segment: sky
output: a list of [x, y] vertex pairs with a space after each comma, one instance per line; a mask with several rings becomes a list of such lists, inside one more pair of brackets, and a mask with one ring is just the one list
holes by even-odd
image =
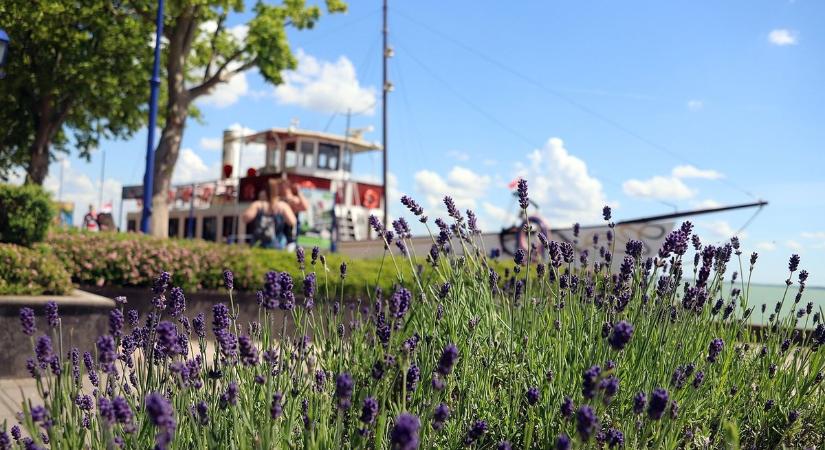
[[[825, 2], [814, 0], [517, 2], [420, 0], [416, 2], [390, 2], [390, 41], [396, 55], [390, 60], [389, 145], [391, 200], [408, 193], [432, 211], [448, 193], [460, 207], [475, 209], [485, 230], [495, 231], [508, 224], [516, 208], [506, 185], [518, 176], [526, 177], [542, 214], [555, 226], [599, 223], [602, 205], [612, 205], [616, 220], [764, 199], [770, 202], [744, 229], [755, 209], [692, 218], [705, 242], [721, 242], [738, 233], [745, 251], [761, 253], [753, 280], [776, 284], [787, 278], [787, 260], [791, 253], [799, 253], [813, 285], [825, 285], [825, 125], [825, 29], [821, 25]], [[261, 130], [297, 122], [301, 128], [345, 133], [347, 109], [353, 111], [352, 128], [367, 128], [366, 139], [380, 141], [381, 29], [380, 1], [350, 0], [347, 14], [323, 17], [313, 30], [288, 32], [300, 65], [278, 86], [267, 85], [254, 70], [238, 76], [198, 102], [204, 120], [188, 122], [173, 182], [216, 179], [219, 175], [221, 136], [224, 129]], [[142, 183], [146, 143], [145, 129], [127, 141], [105, 141], [89, 162], [72, 157], [52, 164], [46, 186], [56, 193], [63, 168], [62, 198], [77, 202], [77, 222], [88, 203], [98, 203], [103, 156], [105, 152], [104, 202], [111, 200], [118, 209], [120, 186]], [[380, 152], [357, 158], [354, 169], [361, 178], [380, 178]], [[239, 14], [227, 22], [241, 38], [248, 15]], [[244, 155], [244, 166], [260, 164], [261, 152], [253, 148]], [[402, 207], [393, 203], [392, 214], [403, 214]]]

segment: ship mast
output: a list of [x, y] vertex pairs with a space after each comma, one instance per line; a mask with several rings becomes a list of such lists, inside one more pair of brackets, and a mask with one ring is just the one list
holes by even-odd
[[383, 53], [382, 58], [383, 66], [382, 89], [382, 163], [383, 167], [382, 174], [383, 192], [384, 196], [383, 209], [383, 221], [385, 227], [389, 227], [388, 206], [388, 188], [387, 184], [388, 168], [387, 152], [388, 134], [387, 123], [388, 115], [387, 106], [388, 94], [391, 89], [391, 85], [388, 80], [388, 59], [391, 55], [391, 50], [388, 46], [387, 0], [383, 0], [383, 27], [382, 31], [383, 37]]

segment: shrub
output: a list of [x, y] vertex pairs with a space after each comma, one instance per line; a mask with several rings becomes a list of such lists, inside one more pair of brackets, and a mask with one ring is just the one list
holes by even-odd
[[[197, 240], [164, 239], [132, 233], [94, 233], [79, 231], [54, 230], [46, 240], [54, 253], [66, 266], [73, 280], [81, 285], [140, 286], [151, 287], [154, 277], [161, 271], [168, 271], [172, 277], [171, 283], [186, 290], [214, 290], [222, 287], [221, 274], [225, 268], [232, 268], [235, 274], [235, 288], [241, 290], [259, 290], [265, 274], [270, 270], [287, 271], [297, 278], [302, 276], [302, 271], [294, 263], [295, 255], [289, 252], [220, 244]], [[329, 279], [335, 281], [332, 292], [341, 293], [338, 279], [339, 265], [346, 260], [353, 269], [350, 276], [345, 279], [344, 295], [350, 297], [364, 294], [368, 286], [373, 286], [381, 264], [381, 260], [351, 261], [342, 255], [326, 255], [330, 275]], [[384, 289], [390, 288], [395, 279], [394, 270], [390, 270], [391, 263], [387, 260], [379, 282]], [[308, 268], [319, 269], [310, 265], [310, 249], [306, 249]], [[318, 270], [319, 281], [323, 281], [324, 271]], [[408, 264], [404, 272], [410, 274]]]
[[45, 246], [40, 245], [31, 248], [10, 244], [0, 243], [0, 295], [42, 295], [46, 294], [61, 295], [69, 293], [72, 289], [71, 277], [61, 262], [51, 254]]
[[30, 185], [17, 186], [5, 184], [0, 184], [0, 242], [10, 243], [29, 246], [44, 239], [55, 214], [51, 199], [48, 193], [38, 186]]
[[[575, 448], [807, 448], [825, 442], [825, 327], [812, 305], [795, 312], [771, 315], [759, 345], [749, 344], [755, 333], [745, 320], [756, 308], [748, 303], [748, 288], [757, 255], [742, 259], [738, 242], [702, 246], [697, 237], [689, 251], [692, 227], [688, 221], [669, 235], [656, 257], [641, 257], [637, 240], [628, 243], [620, 270], [612, 272], [607, 253], [621, 252], [609, 238], [595, 264], [577, 264], [572, 245], [550, 242], [513, 261], [511, 276], [498, 280], [482, 252], [470, 251], [462, 258], [447, 250], [458, 245], [481, 248], [459, 219], [452, 234], [441, 233], [434, 262], [410, 277], [398, 272], [399, 285], [350, 314], [293, 300], [306, 282], [312, 289], [314, 277], [294, 279], [283, 272], [267, 278], [257, 323], [237, 323], [230, 290], [227, 303], [215, 304], [211, 317], [183, 318], [184, 297], [163, 280], [152, 288], [158, 297], [166, 296], [144, 320], [129, 312], [129, 326], [124, 326], [123, 305], [111, 315], [111, 333], [100, 337], [82, 365], [77, 350], [53, 354], [49, 329], [35, 338], [34, 310], [21, 310], [23, 332], [33, 337], [35, 359], [28, 365], [37, 382], [39, 397], [25, 400], [21, 422], [38, 445], [47, 440], [61, 447], [187, 448], [462, 448], [570, 448], [571, 439]], [[776, 310], [785, 302], [801, 302], [808, 275], [794, 254], [789, 263], [787, 290]], [[795, 326], [816, 323], [813, 333], [796, 334]], [[318, 299], [327, 297], [323, 289], [316, 289]]]

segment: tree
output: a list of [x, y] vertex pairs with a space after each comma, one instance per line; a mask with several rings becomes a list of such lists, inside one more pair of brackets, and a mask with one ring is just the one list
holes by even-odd
[[[257, 0], [253, 8], [253, 17], [243, 26], [229, 27], [231, 13], [244, 12], [244, 0], [169, 0], [164, 11], [164, 37], [168, 42], [163, 50], [165, 65], [165, 107], [161, 106], [163, 124], [159, 142], [156, 148], [153, 193], [153, 213], [151, 223], [152, 235], [167, 237], [168, 222], [167, 193], [170, 187], [171, 178], [179, 153], [186, 122], [189, 116], [198, 112], [194, 102], [237, 74], [256, 67], [267, 82], [277, 85], [282, 82], [281, 71], [296, 68], [296, 61], [290, 49], [287, 37], [287, 28], [304, 29], [312, 28], [321, 15], [320, 6], [306, 4], [305, 0], [284, 0], [279, 4], [267, 4]], [[153, 23], [157, 11], [156, 0], [132, 0], [130, 4], [147, 23]], [[341, 0], [326, 0], [327, 13], [345, 12], [346, 4]]]
[[47, 175], [50, 161], [58, 151], [67, 152], [73, 147], [87, 159], [102, 138], [122, 138], [130, 135], [145, 123], [146, 113], [140, 109], [148, 97], [147, 66], [151, 53], [149, 42], [151, 28], [129, 8], [124, 8], [118, 0], [87, 0], [80, 2], [69, 0], [5, 0], [0, 3], [0, 16], [11, 41], [4, 78], [0, 82], [0, 178], [5, 179], [14, 167], [26, 167], [27, 183], [42, 184]]

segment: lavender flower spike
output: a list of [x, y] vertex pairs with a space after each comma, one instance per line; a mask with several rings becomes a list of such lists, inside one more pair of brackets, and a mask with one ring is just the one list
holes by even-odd
[[419, 446], [419, 438], [420, 420], [414, 415], [407, 413], [401, 413], [396, 419], [390, 434], [391, 445], [393, 449], [400, 450], [416, 450]]

